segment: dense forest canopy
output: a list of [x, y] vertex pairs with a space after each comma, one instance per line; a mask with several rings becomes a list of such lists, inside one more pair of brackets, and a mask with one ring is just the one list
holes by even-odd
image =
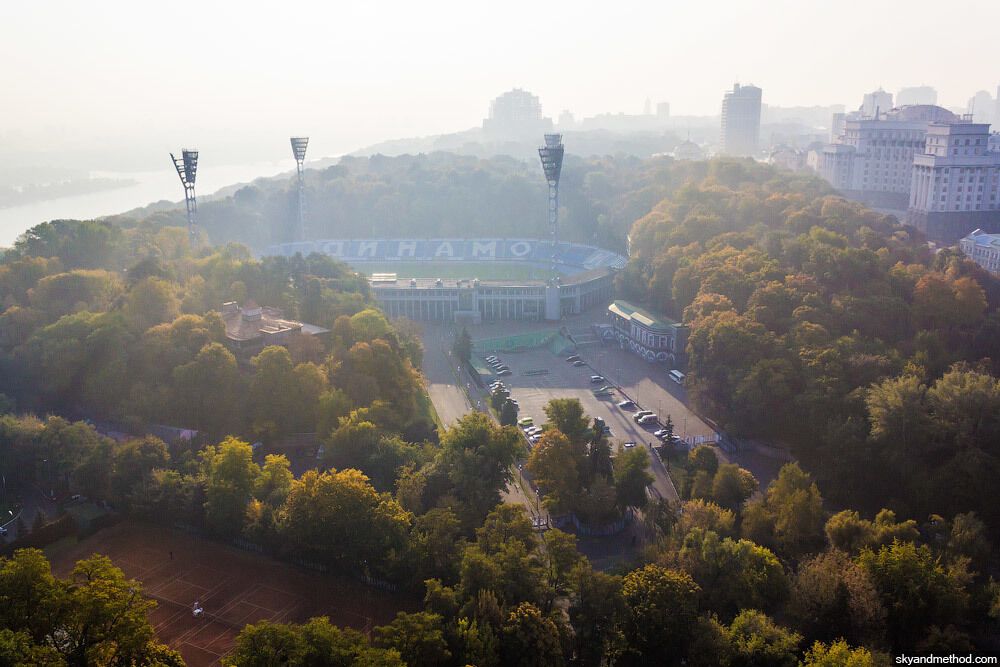
[[748, 162], [713, 161], [704, 179], [688, 184], [636, 222], [632, 230], [632, 256], [618, 283], [624, 293], [690, 325], [688, 390], [698, 406], [734, 435], [790, 445], [838, 502], [875, 508], [885, 503], [908, 515], [976, 510], [1000, 534], [1000, 511], [985, 490], [1000, 470], [1000, 281], [953, 249], [932, 252], [917, 232], [893, 218], [831, 195], [816, 179], [780, 173]]

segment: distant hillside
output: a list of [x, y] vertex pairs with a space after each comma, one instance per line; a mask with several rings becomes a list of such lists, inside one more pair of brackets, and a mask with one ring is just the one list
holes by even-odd
[[[547, 236], [547, 189], [536, 158], [520, 160], [504, 156], [487, 159], [439, 152], [404, 156], [345, 157], [333, 166], [306, 170], [307, 194], [306, 220], [309, 238], [475, 236]], [[621, 252], [625, 250], [625, 236], [631, 224], [651, 210], [654, 204], [687, 181], [704, 176], [705, 163], [676, 163], [669, 158], [608, 157], [581, 159], [574, 152], [567, 155], [561, 183], [560, 204], [560, 235], [564, 240], [597, 245]], [[240, 242], [259, 250], [271, 244], [294, 240], [295, 196], [291, 175], [257, 180], [248, 185], [227, 189], [212, 199], [199, 201], [199, 225], [213, 243]], [[141, 223], [155, 226], [184, 225], [183, 208], [161, 202], [111, 219], [127, 227]]]

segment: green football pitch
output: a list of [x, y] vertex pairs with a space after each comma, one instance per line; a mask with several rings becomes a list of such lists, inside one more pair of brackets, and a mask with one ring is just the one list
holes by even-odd
[[367, 275], [378, 273], [396, 273], [400, 280], [412, 278], [425, 279], [441, 278], [447, 280], [467, 279], [494, 280], [544, 280], [548, 274], [547, 269], [533, 265], [511, 262], [430, 262], [415, 261], [411, 262], [387, 262], [381, 263], [367, 262], [354, 265], [355, 270]]

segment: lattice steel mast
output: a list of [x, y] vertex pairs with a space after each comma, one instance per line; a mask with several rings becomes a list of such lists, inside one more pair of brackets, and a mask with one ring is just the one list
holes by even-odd
[[175, 157], [172, 152], [170, 155], [184, 189], [189, 237], [192, 246], [196, 239], [197, 203], [195, 189], [199, 152], [191, 149], [182, 149], [180, 158]]
[[556, 275], [556, 251], [558, 239], [558, 196], [559, 182], [564, 153], [561, 134], [544, 134], [545, 146], [538, 149], [543, 169], [549, 188], [549, 218], [551, 241], [550, 278], [555, 281]]
[[304, 161], [309, 139], [308, 137], [291, 137], [290, 141], [297, 168], [297, 233], [299, 241], [306, 241], [306, 231], [304, 215], [305, 201], [304, 192], [305, 188], [304, 179]]

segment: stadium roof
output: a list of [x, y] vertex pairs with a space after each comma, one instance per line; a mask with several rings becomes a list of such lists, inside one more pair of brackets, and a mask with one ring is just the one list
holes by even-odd
[[623, 300], [616, 300], [608, 307], [608, 311], [627, 320], [634, 321], [652, 331], [659, 331], [666, 332], [685, 325], [675, 322], [669, 318], [656, 316], [641, 308]]

